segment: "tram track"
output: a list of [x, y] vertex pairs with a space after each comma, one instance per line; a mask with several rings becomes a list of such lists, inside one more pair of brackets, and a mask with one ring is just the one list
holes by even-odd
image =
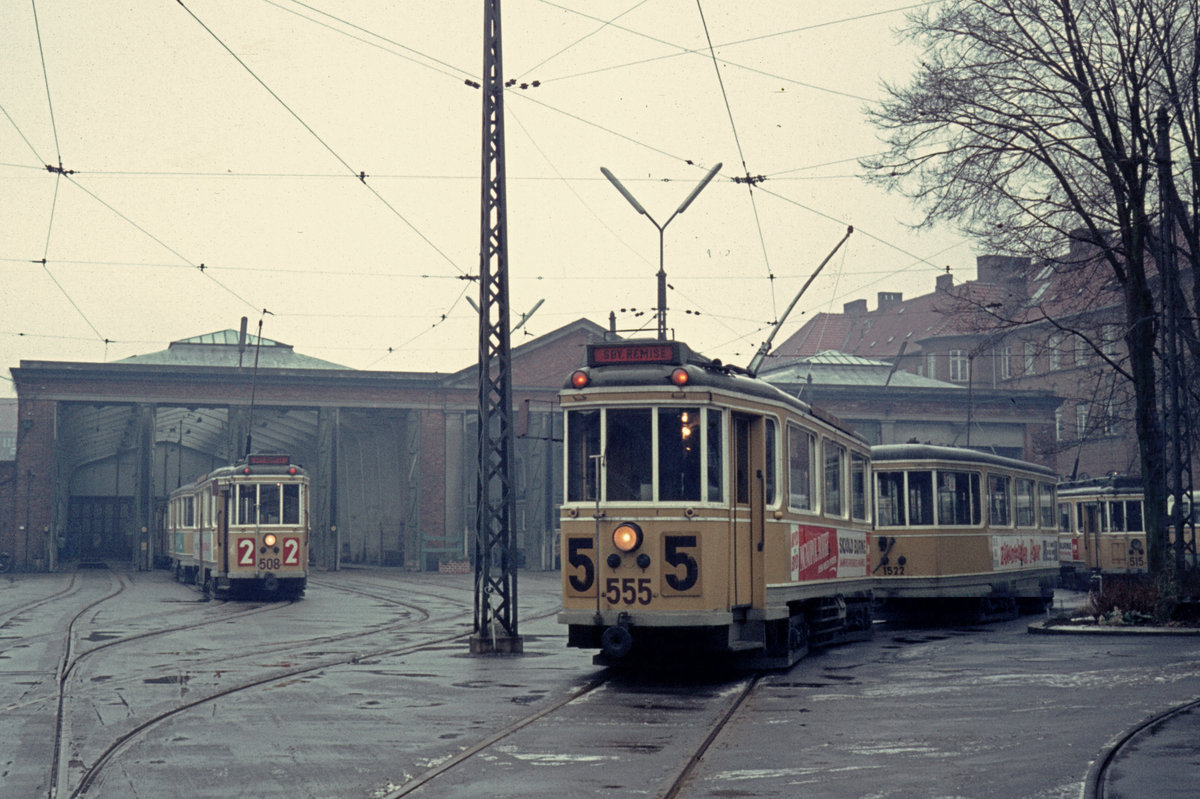
[[[124, 751], [135, 744], [145, 735], [170, 719], [218, 700], [251, 690], [289, 681], [339, 666], [356, 665], [385, 657], [401, 657], [440, 647], [452, 642], [464, 640], [471, 634], [470, 630], [439, 635], [429, 640], [404, 646], [391, 646], [342, 655], [305, 664], [283, 668], [270, 674], [206, 693], [151, 716], [114, 738], [83, 771], [69, 797], [75, 799], [86, 796], [111, 762]], [[352, 633], [337, 637], [342, 641], [377, 634], [379, 630], [365, 633]], [[535, 620], [552, 615], [555, 611], [531, 618]], [[437, 620], [429, 614], [422, 623]]]
[[11, 608], [0, 609], [0, 630], [7, 628], [18, 617], [57, 599], [67, 596], [78, 590], [79, 581], [78, 575], [73, 573], [66, 587], [50, 595], [24, 601]]
[[[425, 790], [439, 790], [439, 780], [457, 768], [493, 757], [501, 747], [515, 736], [539, 723], [557, 721], [555, 715], [590, 698], [601, 689], [621, 681], [621, 675], [606, 670], [598, 676], [575, 688], [546, 706], [508, 724], [432, 768], [387, 791], [374, 794], [375, 799], [401, 799]], [[651, 794], [659, 799], [676, 799], [705, 754], [735, 717], [744, 703], [758, 687], [761, 675], [755, 674], [738, 680], [730, 698], [717, 713], [701, 741], [683, 757], [669, 783]], [[662, 711], [655, 701], [641, 709], [647, 713], [654, 714]], [[639, 723], [635, 720], [631, 720], [631, 726]]]

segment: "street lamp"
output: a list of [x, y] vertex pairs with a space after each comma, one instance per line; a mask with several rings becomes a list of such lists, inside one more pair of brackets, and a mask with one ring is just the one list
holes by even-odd
[[664, 266], [664, 230], [675, 217], [685, 211], [703, 189], [716, 175], [723, 165], [718, 162], [704, 177], [678, 207], [668, 220], [660, 225], [607, 168], [601, 167], [602, 174], [608, 179], [639, 214], [647, 217], [658, 230], [660, 239], [660, 266], [657, 276], [658, 281], [657, 320], [658, 329], [657, 334], [659, 340], [666, 340], [666, 312], [667, 308], [666, 291], [666, 276]]

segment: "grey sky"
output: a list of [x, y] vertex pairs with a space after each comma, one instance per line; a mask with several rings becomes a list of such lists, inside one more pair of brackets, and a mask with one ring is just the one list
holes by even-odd
[[[53, 2], [3, 3], [0, 96], [0, 267], [5, 275], [0, 347], [5, 368], [27, 360], [111, 360], [163, 348], [168, 341], [264, 318], [263, 334], [313, 356], [359, 368], [452, 371], [475, 361], [476, 316], [462, 294], [477, 295], [479, 225], [481, 94], [464, 81], [480, 79], [482, 3], [456, 0], [196, 0]], [[703, 353], [745, 364], [810, 272], [852, 224], [857, 230], [809, 291], [777, 342], [812, 314], [882, 290], [927, 293], [940, 269], [949, 265], [958, 281], [974, 277], [974, 252], [953, 230], [914, 235], [902, 225], [919, 217], [904, 201], [861, 184], [855, 159], [880, 148], [861, 111], [883, 79], [904, 80], [914, 57], [893, 35], [910, 3], [696, 0], [506, 0], [503, 8], [504, 74], [518, 83], [505, 95], [511, 300], [515, 315], [546, 300], [513, 344], [583, 316], [652, 331], [659, 234], [602, 177], [608, 167], [661, 223], [715, 162], [724, 162], [720, 176], [665, 231], [671, 329]], [[732, 179], [746, 174], [767, 178], [752, 190]]]

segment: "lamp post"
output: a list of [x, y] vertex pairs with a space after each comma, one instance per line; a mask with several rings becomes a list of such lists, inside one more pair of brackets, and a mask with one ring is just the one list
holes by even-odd
[[647, 217], [659, 232], [660, 244], [660, 266], [657, 276], [657, 328], [658, 340], [666, 340], [666, 312], [667, 308], [666, 291], [666, 275], [664, 265], [664, 230], [676, 216], [684, 212], [708, 183], [713, 179], [722, 167], [722, 163], [717, 163], [704, 177], [678, 207], [667, 221], [660, 225], [607, 168], [601, 166], [601, 172], [615, 187], [639, 214]]

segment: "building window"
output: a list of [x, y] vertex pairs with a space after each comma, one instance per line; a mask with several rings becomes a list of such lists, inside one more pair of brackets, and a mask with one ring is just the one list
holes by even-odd
[[1032, 375], [1036, 373], [1036, 345], [1032, 342], [1026, 342], [1023, 344], [1024, 364], [1024, 375]]
[[1105, 402], [1103, 422], [1103, 428], [1105, 436], [1113, 436], [1117, 434], [1117, 425], [1115, 405], [1113, 400], [1110, 396]]
[[1012, 378], [1012, 355], [1010, 346], [1003, 346], [1000, 351], [999, 357], [1000, 365], [999, 363], [1000, 378], [1006, 380]]
[[1078, 438], [1083, 439], [1086, 433], [1088, 416], [1088, 410], [1087, 406], [1083, 404], [1076, 405], [1076, 429]]
[[930, 378], [937, 378], [936, 367], [936, 353], [930, 352], [925, 355], [926, 365], [926, 375]]
[[1061, 408], [1057, 408], [1054, 412], [1055, 436], [1055, 440], [1059, 442], [1063, 441], [1063, 413]]
[[1109, 324], [1102, 327], [1102, 352], [1107, 356], [1111, 358], [1115, 358], [1117, 354], [1117, 344], [1120, 333], [1117, 325]]
[[967, 382], [969, 375], [969, 362], [965, 350], [954, 349], [949, 351], [949, 379], [954, 382]]
[[1054, 371], [1061, 369], [1061, 351], [1063, 340], [1063, 335], [1059, 332], [1050, 337], [1048, 344], [1049, 352], [1049, 370]]
[[1086, 340], [1081, 336], [1076, 336], [1074, 343], [1074, 362], [1076, 366], [1081, 367], [1086, 366], [1088, 362], [1088, 346]]

